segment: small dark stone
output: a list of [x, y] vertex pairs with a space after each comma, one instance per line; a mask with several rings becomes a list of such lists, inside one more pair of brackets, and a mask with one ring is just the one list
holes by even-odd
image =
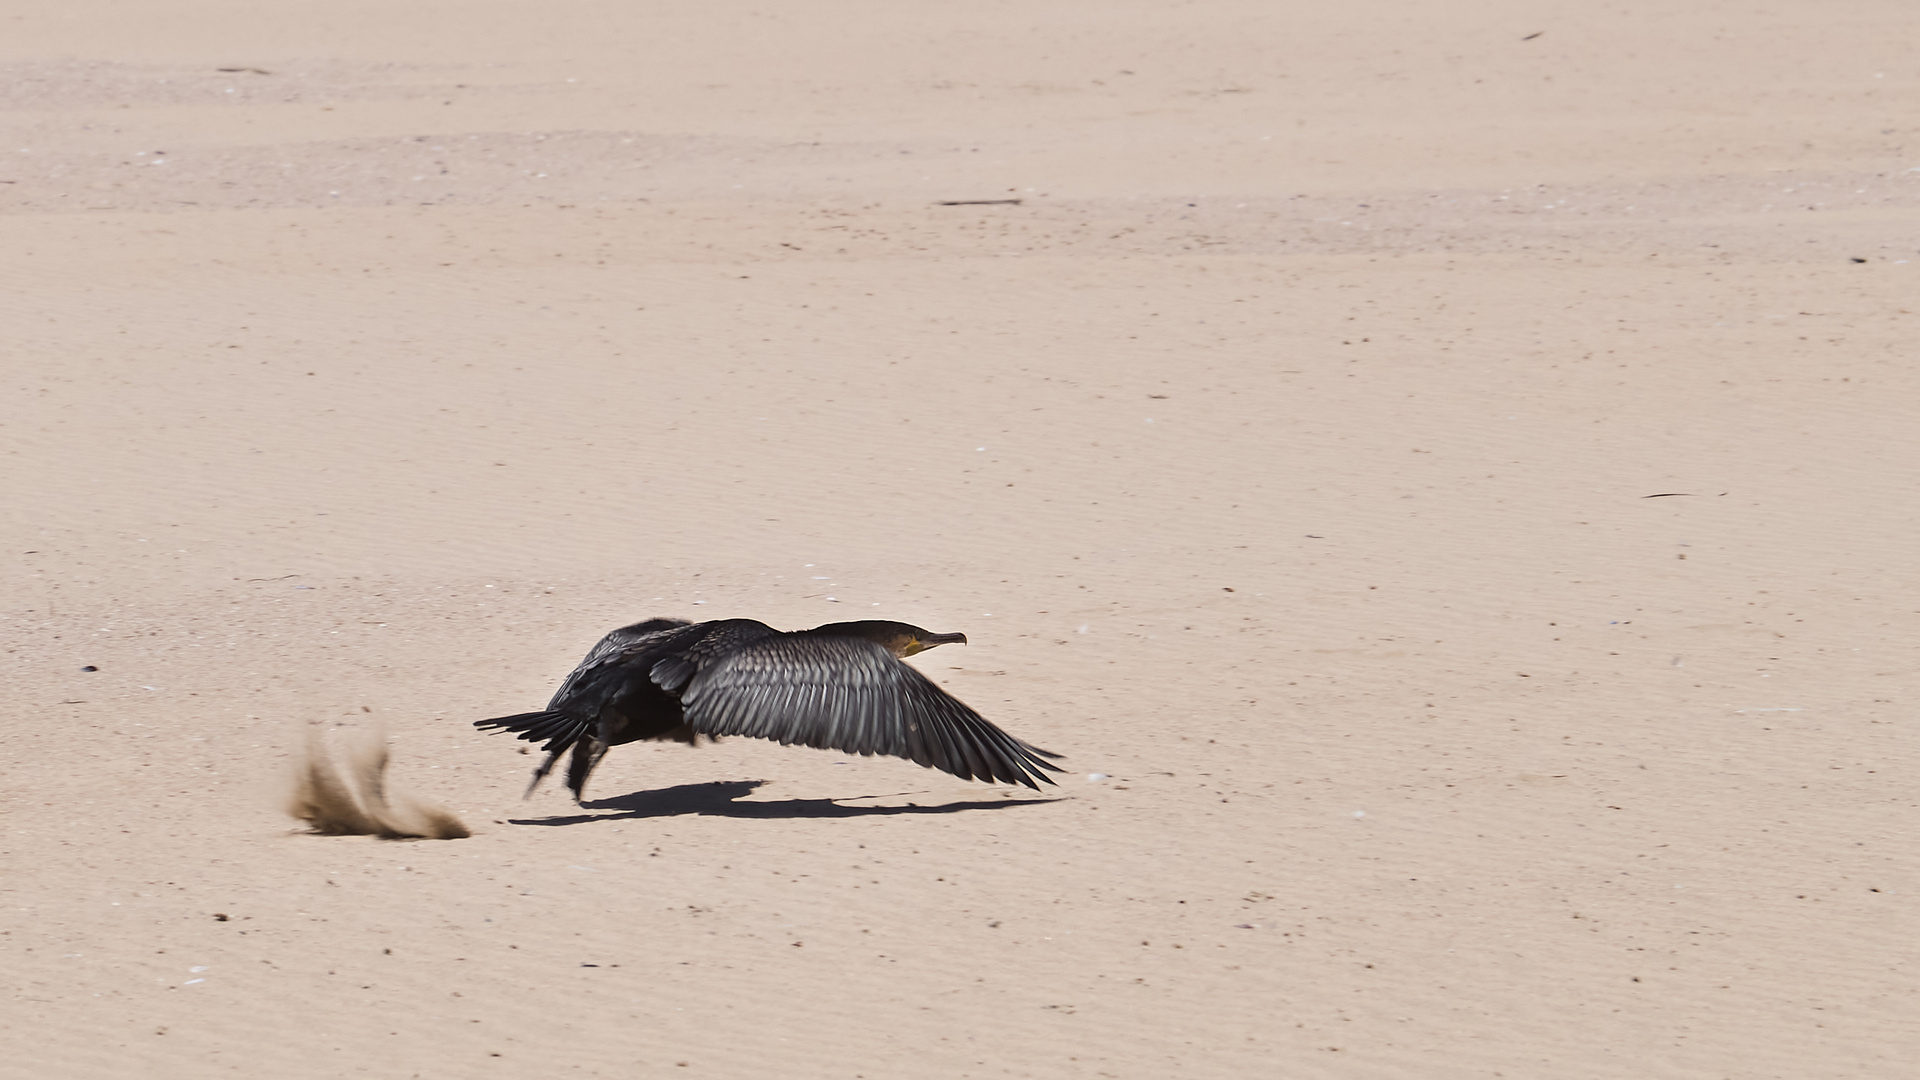
[[99, 670], [97, 666], [93, 665], [85, 665], [80, 669], [84, 672], [96, 672]]
[[1866, 263], [1869, 259], [1858, 257], [1852, 257], [1850, 261], [1857, 264], [1861, 264]]

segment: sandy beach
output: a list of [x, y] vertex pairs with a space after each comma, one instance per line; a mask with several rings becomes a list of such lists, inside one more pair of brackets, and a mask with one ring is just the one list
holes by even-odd
[[[0, 710], [0, 937], [8, 964], [1, 1077], [780, 1077], [1895, 1080], [1920, 1056], [1920, 745], [1914, 721], [1920, 586], [1920, 83], [1909, 3], [1252, 3], [569, 4], [23, 0], [0, 35], [0, 241], [7, 251], [0, 428], [0, 638], [12, 692]], [[750, 740], [614, 747], [578, 807], [556, 783], [521, 798], [537, 756], [471, 721], [537, 709], [602, 632], [650, 616], [759, 619], [783, 629], [883, 617], [969, 637], [907, 661], [1012, 735], [1064, 755], [1058, 787], [1035, 794], [878, 759]], [[309, 835], [285, 810], [311, 737], [335, 758], [386, 746], [391, 795], [455, 814], [474, 835], [440, 842]]]

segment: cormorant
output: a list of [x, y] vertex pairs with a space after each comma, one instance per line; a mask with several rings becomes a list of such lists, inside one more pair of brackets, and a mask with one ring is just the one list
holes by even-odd
[[591, 772], [610, 746], [645, 739], [696, 742], [700, 736], [741, 735], [852, 753], [901, 757], [969, 779], [1023, 784], [1038, 791], [1035, 779], [1052, 783], [1043, 770], [1062, 771], [1042, 759], [1060, 756], [1012, 738], [900, 659], [942, 644], [967, 641], [964, 633], [936, 634], [910, 624], [875, 620], [835, 623], [801, 631], [779, 632], [756, 620], [736, 619], [694, 623], [676, 619], [651, 619], [612, 631], [600, 640], [566, 679], [544, 711], [475, 721], [477, 728], [515, 732], [547, 753], [527, 790], [529, 796], [565, 752], [572, 749], [566, 781], [578, 803]]

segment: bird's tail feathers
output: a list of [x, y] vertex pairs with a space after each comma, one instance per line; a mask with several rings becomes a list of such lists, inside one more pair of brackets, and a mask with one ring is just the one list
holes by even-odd
[[518, 739], [531, 742], [546, 742], [540, 749], [551, 754], [563, 752], [588, 731], [592, 721], [584, 718], [553, 711], [541, 711], [475, 721], [474, 726], [483, 730], [515, 732]]

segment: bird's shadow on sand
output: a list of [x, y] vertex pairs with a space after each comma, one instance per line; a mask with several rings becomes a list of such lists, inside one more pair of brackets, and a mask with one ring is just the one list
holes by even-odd
[[622, 812], [511, 819], [510, 825], [565, 826], [596, 822], [692, 815], [771, 819], [840, 818], [916, 814], [946, 814], [974, 810], [993, 810], [1056, 801], [1052, 798], [975, 800], [936, 805], [876, 806], [844, 805], [833, 799], [792, 799], [764, 802], [736, 802], [766, 783], [758, 781], [725, 781], [683, 785], [581, 803], [583, 809]]

